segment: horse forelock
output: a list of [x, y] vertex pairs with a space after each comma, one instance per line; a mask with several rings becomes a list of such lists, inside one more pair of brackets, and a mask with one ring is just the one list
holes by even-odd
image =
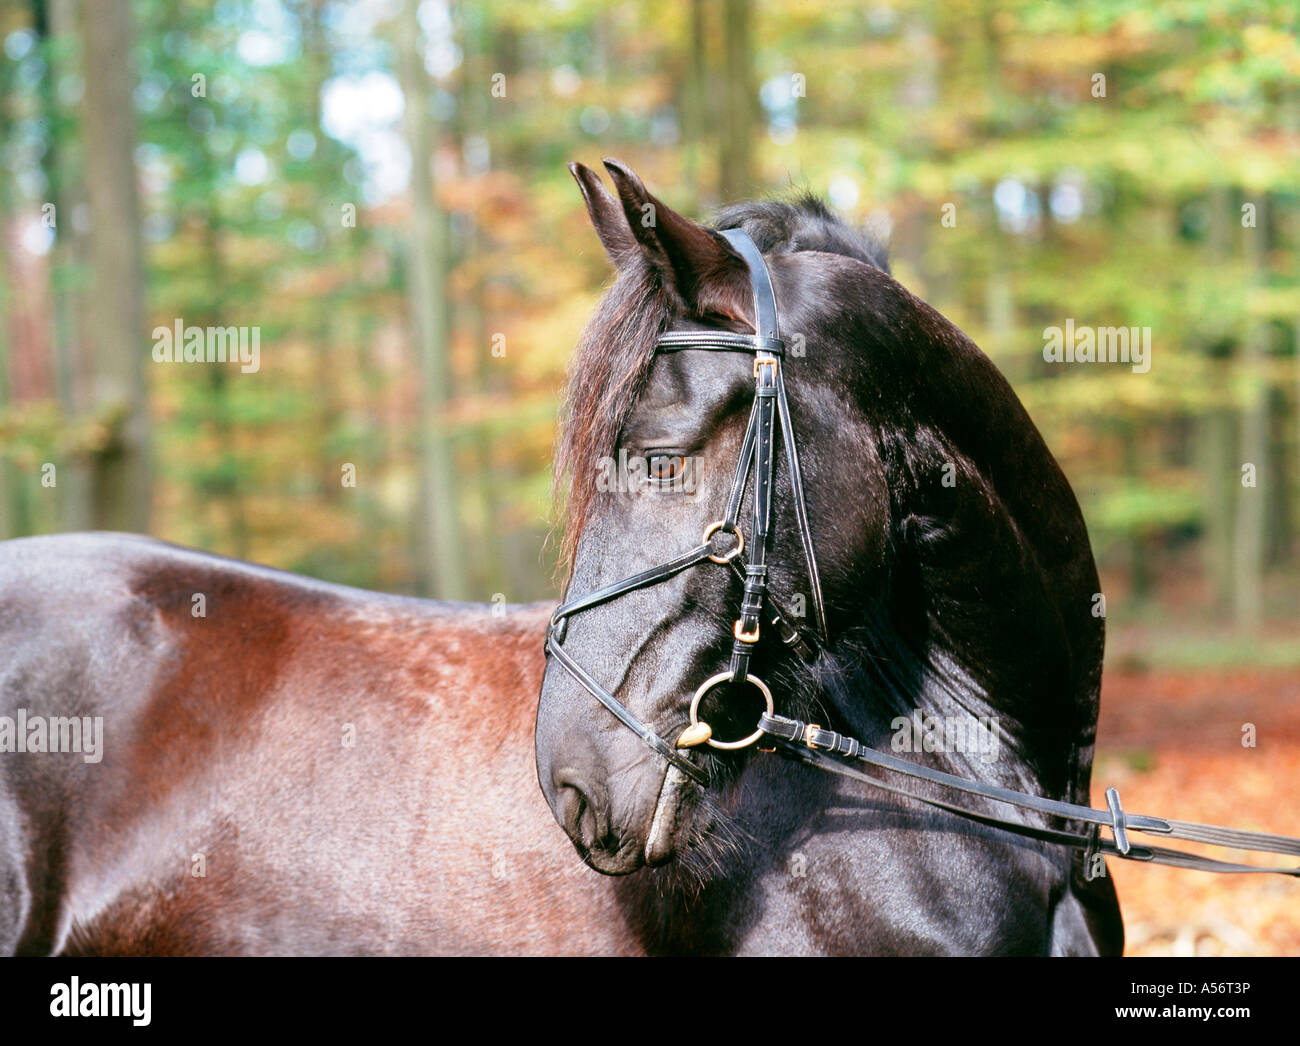
[[656, 274], [640, 260], [624, 268], [602, 299], [582, 335], [567, 377], [557, 441], [553, 487], [562, 533], [561, 568], [571, 569], [579, 538], [591, 514], [596, 492], [595, 472], [601, 458], [613, 453], [626, 418], [648, 375], [658, 336], [665, 328], [669, 313], [667, 295]]

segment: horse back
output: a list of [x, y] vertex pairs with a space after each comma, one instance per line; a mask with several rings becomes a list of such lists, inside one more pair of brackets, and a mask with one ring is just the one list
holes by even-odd
[[0, 716], [27, 721], [80, 718], [91, 738], [100, 723], [99, 751], [0, 753], [0, 892], [15, 901], [0, 918], [0, 951], [123, 954], [231, 953], [604, 952], [629, 949], [609, 891], [575, 859], [537, 789], [531, 741], [547, 608], [458, 606], [364, 592], [125, 535], [92, 534], [26, 539], [0, 544]]

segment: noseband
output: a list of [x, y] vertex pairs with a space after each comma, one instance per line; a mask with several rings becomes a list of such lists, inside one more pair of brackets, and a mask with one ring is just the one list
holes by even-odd
[[[718, 749], [739, 749], [755, 743], [765, 734], [761, 729], [739, 740], [725, 741], [712, 737], [712, 728], [699, 719], [699, 703], [707, 693], [720, 684], [749, 682], [763, 695], [769, 715], [774, 711], [771, 692], [761, 680], [748, 672], [752, 651], [759, 640], [764, 617], [786, 646], [807, 660], [814, 656], [819, 640], [795, 623], [796, 616], [781, 608], [768, 591], [768, 562], [777, 425], [788, 465], [800, 541], [802, 545], [819, 636], [827, 636], [824, 605], [783, 374], [784, 351], [772, 283], [762, 255], [748, 235], [738, 228], [719, 231], [748, 266], [755, 307], [755, 334], [709, 331], [668, 332], [659, 337], [655, 351], [709, 350], [753, 354], [754, 400], [723, 517], [706, 526], [699, 545], [670, 561], [564, 603], [555, 610], [547, 634], [546, 649], [569, 674], [665, 760], [698, 783], [707, 784], [707, 774], [680, 751], [703, 743]], [[733, 643], [729, 668], [703, 681], [690, 704], [690, 724], [672, 745], [636, 716], [562, 648], [569, 618], [631, 591], [655, 584], [706, 561], [730, 566], [743, 582], [743, 596], [732, 631]], [[752, 478], [752, 513], [746, 538], [740, 524], [741, 503]], [[722, 533], [735, 538], [729, 549], [716, 549], [713, 540]]]

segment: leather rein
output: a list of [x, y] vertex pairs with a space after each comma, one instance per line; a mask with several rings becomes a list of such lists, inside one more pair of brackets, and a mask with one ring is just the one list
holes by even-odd
[[[1300, 856], [1300, 839], [1127, 813], [1115, 788], [1106, 789], [1108, 809], [1102, 810], [1026, 794], [953, 775], [874, 749], [849, 736], [776, 714], [771, 690], [747, 669], [764, 621], [790, 650], [806, 662], [814, 660], [830, 636], [784, 381], [784, 350], [772, 282], [762, 255], [749, 236], [740, 229], [718, 230], [748, 266], [755, 306], [756, 334], [717, 331], [668, 332], [659, 336], [655, 351], [710, 350], [753, 354], [754, 399], [724, 515], [706, 527], [698, 545], [669, 561], [560, 604], [553, 613], [545, 638], [545, 652], [667, 763], [704, 788], [709, 784], [708, 772], [688, 758], [690, 749], [703, 744], [722, 750], [742, 749], [763, 740], [782, 756], [1003, 830], [1085, 851], [1084, 877], [1094, 878], [1088, 858], [1097, 853], [1191, 869], [1227, 873], [1272, 873], [1300, 877], [1300, 867], [1272, 868], [1216, 860], [1180, 850], [1132, 844], [1128, 834], [1133, 831], [1234, 849]], [[743, 582], [743, 596], [732, 632], [733, 642], [729, 668], [703, 681], [691, 701], [688, 725], [672, 744], [633, 713], [563, 648], [570, 617], [708, 562], [729, 566]], [[770, 539], [777, 426], [790, 475], [798, 531], [810, 584], [817, 634], [810, 633], [769, 593], [767, 557]], [[716, 739], [709, 724], [698, 717], [701, 699], [714, 688], [727, 683], [747, 683], [757, 689], [767, 705], [753, 733], [734, 742]], [[1081, 825], [1083, 830], [1062, 830], [1031, 825], [1015, 817], [978, 811], [881, 780], [854, 767], [856, 763]], [[754, 489], [747, 544], [740, 525], [742, 500], [751, 481]], [[735, 541], [725, 550], [714, 545], [717, 535], [730, 535]], [[1110, 830], [1111, 839], [1100, 839], [1102, 827]]]

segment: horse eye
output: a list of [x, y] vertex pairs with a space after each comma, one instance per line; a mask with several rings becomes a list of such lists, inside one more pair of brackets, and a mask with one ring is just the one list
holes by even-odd
[[676, 479], [684, 471], [685, 459], [680, 455], [651, 455], [648, 460], [648, 471], [651, 478], [660, 481]]

